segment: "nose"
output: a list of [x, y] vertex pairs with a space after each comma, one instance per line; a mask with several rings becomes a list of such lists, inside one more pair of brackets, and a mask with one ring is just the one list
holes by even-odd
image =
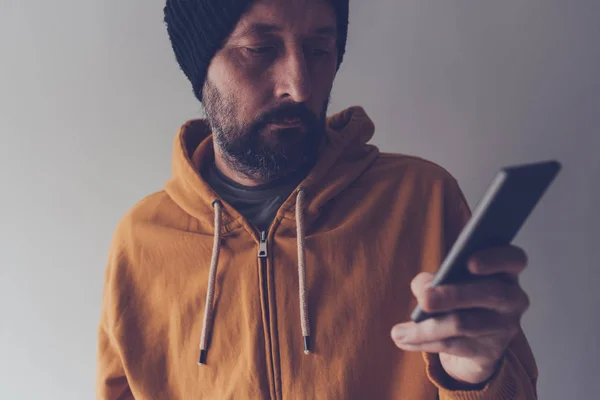
[[311, 86], [309, 69], [307, 65], [306, 58], [303, 51], [299, 50], [289, 54], [282, 59], [276, 74], [276, 97], [282, 100], [292, 100], [297, 103], [301, 103], [307, 101], [311, 94]]

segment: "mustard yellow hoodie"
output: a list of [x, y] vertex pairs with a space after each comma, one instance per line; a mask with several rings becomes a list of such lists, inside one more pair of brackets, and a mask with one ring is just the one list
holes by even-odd
[[455, 179], [441, 167], [416, 157], [383, 153], [368, 143], [374, 132], [374, 125], [361, 107], [352, 107], [328, 118], [328, 143], [311, 173], [284, 203], [264, 238], [235, 210], [213, 192], [197, 171], [212, 158], [212, 139], [205, 120], [187, 121], [176, 137], [173, 158], [173, 177], [163, 190], [142, 200], [125, 215], [116, 231], [110, 251], [100, 321], [96, 396], [100, 399], [426, 399], [534, 399], [537, 371], [527, 340], [522, 333], [514, 340], [496, 377], [480, 391], [454, 391], [448, 388], [437, 355], [405, 352], [396, 347], [390, 337], [391, 326], [408, 320], [415, 303], [408, 284], [421, 271], [434, 272], [471, 213]]

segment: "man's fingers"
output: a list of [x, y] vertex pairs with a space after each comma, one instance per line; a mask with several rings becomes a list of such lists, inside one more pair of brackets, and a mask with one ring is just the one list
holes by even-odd
[[439, 341], [417, 344], [398, 344], [398, 347], [408, 351], [415, 351], [431, 353], [443, 353], [455, 356], [474, 359], [480, 357], [487, 360], [497, 360], [501, 358], [505, 351], [505, 345], [494, 336], [488, 336], [475, 339], [464, 337], [455, 337], [446, 339]]
[[519, 328], [519, 319], [515, 316], [510, 316], [497, 313], [489, 310], [478, 309], [451, 313], [435, 318], [431, 318], [419, 323], [410, 322], [396, 325], [392, 330], [392, 337], [395, 342], [405, 344], [420, 344], [443, 340], [455, 337], [475, 337], [495, 335], [500, 336], [514, 336], [517, 332]]
[[471, 358], [477, 356], [477, 347], [473, 340], [465, 337], [454, 337], [438, 341], [415, 344], [405, 343], [407, 344], [398, 344], [402, 349], [410, 351], [418, 351], [430, 353], [444, 353], [462, 357], [467, 357]]
[[415, 297], [419, 298], [427, 289], [434, 276], [432, 273], [422, 272], [417, 275], [411, 282], [411, 290]]
[[442, 285], [428, 288], [417, 297], [420, 307], [427, 312], [445, 312], [463, 309], [480, 308], [490, 309], [504, 314], [522, 314], [529, 306], [529, 299], [518, 283], [504, 280], [493, 277], [462, 284], [452, 285]]
[[510, 245], [511, 246], [494, 247], [483, 250], [477, 253], [469, 260], [468, 267], [469, 271], [476, 275], [508, 274], [513, 277], [517, 277], [525, 268], [528, 262], [527, 256], [524, 250], [518, 247]]

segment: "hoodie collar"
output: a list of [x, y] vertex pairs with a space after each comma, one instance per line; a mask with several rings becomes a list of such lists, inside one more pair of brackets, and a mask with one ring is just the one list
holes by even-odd
[[[353, 106], [327, 118], [326, 125], [329, 139], [316, 164], [305, 179], [300, 185], [306, 193], [305, 223], [308, 228], [325, 204], [339, 194], [359, 176], [377, 158], [379, 151], [375, 146], [367, 144], [374, 134], [375, 125], [361, 106]], [[201, 231], [214, 232], [214, 213], [212, 203], [220, 198], [202, 177], [199, 171], [214, 158], [212, 137], [208, 123], [205, 119], [194, 119], [186, 122], [180, 129], [174, 143], [172, 168], [173, 176], [167, 183], [165, 189], [174, 202], [187, 213], [199, 221]], [[247, 225], [242, 216], [229, 205], [223, 202], [222, 233], [226, 233], [242, 225]], [[292, 194], [282, 206], [277, 215], [283, 219], [295, 219], [295, 210], [296, 197]]]

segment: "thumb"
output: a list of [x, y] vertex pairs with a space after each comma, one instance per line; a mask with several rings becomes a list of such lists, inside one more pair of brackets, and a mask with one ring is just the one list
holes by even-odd
[[422, 272], [417, 275], [411, 282], [411, 290], [415, 297], [420, 298], [425, 292], [434, 277], [434, 274], [426, 272]]

